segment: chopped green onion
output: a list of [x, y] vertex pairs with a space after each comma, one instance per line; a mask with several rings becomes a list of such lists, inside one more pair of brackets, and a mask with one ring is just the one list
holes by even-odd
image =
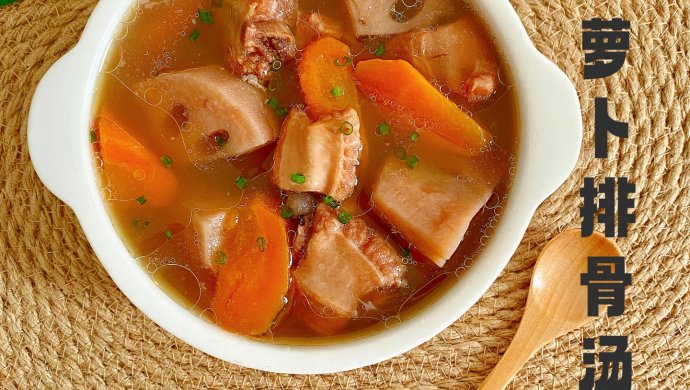
[[257, 245], [259, 248], [260, 252], [265, 252], [267, 244], [267, 242], [265, 238], [261, 236], [257, 238]]
[[401, 160], [405, 160], [407, 159], [407, 155], [406, 151], [403, 147], [399, 146], [397, 146], [394, 150], [395, 157]]
[[413, 133], [410, 133], [409, 137], [408, 137], [411, 142], [415, 142], [417, 141], [419, 137], [419, 133], [415, 132], [411, 132]]
[[383, 122], [377, 126], [377, 133], [378, 131], [379, 135], [384, 136], [390, 133], [391, 128], [389, 124], [385, 122]]
[[298, 173], [295, 173], [291, 174], [291, 181], [298, 184], [302, 184], [305, 183], [306, 179], [306, 177], [302, 174]]
[[150, 222], [147, 218], [141, 217], [137, 217], [139, 218], [135, 218], [132, 222], [132, 226], [135, 228], [140, 229], [144, 229], [148, 227], [150, 223]]
[[267, 105], [274, 110], [276, 110], [279, 106], [279, 101], [274, 97], [268, 98]]
[[286, 116], [288, 114], [288, 110], [284, 107], [280, 105], [279, 100], [274, 97], [272, 97], [267, 100], [267, 104], [274, 112], [277, 116], [282, 117]]
[[346, 66], [352, 63], [352, 58], [349, 56], [345, 56], [334, 59], [334, 62], [336, 66], [341, 67]]
[[199, 19], [204, 23], [209, 25], [214, 23], [213, 15], [212, 15], [211, 11], [206, 10], [202, 9], [199, 9], [198, 12]]
[[95, 131], [91, 131], [90, 134], [90, 143], [94, 143], [97, 142], [97, 137]]
[[352, 134], [354, 129], [353, 125], [349, 122], [348, 121], [344, 121], [340, 126], [339, 128], [342, 133], [346, 135], [350, 135]]
[[214, 141], [217, 147], [222, 147], [227, 143], [227, 139], [224, 138], [219, 136], [215, 136], [214, 139]]
[[147, 201], [146, 197], [142, 195], [143, 196], [138, 197], [136, 200], [140, 205], [144, 205]]
[[211, 133], [209, 136], [213, 141], [216, 146], [216, 147], [221, 148], [226, 145], [229, 139], [229, 134], [227, 130], [223, 129], [219, 129]]
[[172, 238], [173, 234], [173, 232], [169, 229], [167, 229], [164, 233], [166, 237], [168, 240]]
[[411, 258], [411, 253], [409, 249], [405, 248], [402, 249], [403, 255], [403, 257], [408, 259]]
[[333, 87], [330, 92], [333, 97], [336, 98], [340, 97], [344, 95], [344, 91], [342, 87], [337, 85]]
[[339, 221], [343, 224], [346, 224], [353, 218], [351, 214], [344, 210], [340, 212], [337, 217]]
[[412, 169], [414, 169], [418, 164], [420, 160], [419, 159], [416, 155], [411, 155], [407, 161], [407, 165]]
[[242, 176], [240, 176], [236, 179], [235, 184], [239, 189], [244, 189], [246, 186], [248, 182], [246, 178]]
[[190, 41], [194, 41], [193, 42], [198, 40], [200, 36], [201, 32], [197, 29], [195, 29], [188, 37]]
[[164, 155], [160, 157], [160, 160], [163, 166], [167, 168], [168, 168], [173, 164], [173, 160], [168, 155]]
[[384, 44], [382, 43], [380, 44], [379, 44], [375, 51], [373, 53], [376, 57], [380, 57], [384, 55], [386, 51], [386, 48]]
[[333, 197], [329, 195], [330, 196], [326, 196], [323, 198], [323, 202], [328, 205], [332, 208], [335, 209], [338, 207], [338, 203], [335, 201]]
[[228, 258], [228, 256], [222, 251], [220, 251], [216, 253], [216, 263], [220, 265], [224, 265], [227, 264]]
[[289, 207], [285, 205], [281, 206], [281, 217], [285, 219], [288, 219], [292, 217], [294, 213], [292, 209]]
[[276, 115], [280, 117], [284, 117], [288, 114], [288, 110], [284, 107], [280, 107], [275, 110], [274, 111]]

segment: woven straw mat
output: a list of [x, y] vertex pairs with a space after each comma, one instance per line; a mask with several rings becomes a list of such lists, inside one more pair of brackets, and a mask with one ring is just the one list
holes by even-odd
[[[237, 367], [204, 354], [168, 334], [137, 310], [114, 285], [92, 252], [72, 211], [44, 188], [32, 168], [27, 149], [27, 117], [34, 88], [48, 68], [77, 42], [96, 0], [24, 0], [0, 9], [0, 318], [0, 385], [7, 388], [90, 388], [101, 389], [132, 388], [445, 388], [460, 389], [475, 388], [494, 366], [515, 333], [524, 310], [532, 267], [545, 242], [563, 229], [579, 227], [580, 188], [584, 176], [627, 176], [638, 185], [637, 220], [626, 239], [618, 239], [634, 279], [627, 291], [625, 316], [602, 318], [547, 345], [526, 364], [509, 388], [576, 388], [583, 373], [581, 338], [609, 334], [629, 334], [634, 368], [635, 389], [690, 389], [690, 339], [685, 332], [690, 326], [690, 262], [689, 163], [690, 159], [688, 74], [690, 45], [690, 4], [686, 1], [513, 0], [513, 4], [537, 47], [567, 73], [577, 86], [585, 118], [584, 143], [578, 167], [564, 185], [539, 208], [522, 243], [503, 273], [480, 301], [452, 326], [417, 349], [377, 365], [334, 375], [304, 376], [279, 375]], [[615, 77], [588, 82], [582, 79], [581, 20], [596, 17], [611, 18], [619, 16], [632, 21], [631, 46], [626, 65]], [[611, 117], [630, 122], [630, 139], [614, 141], [607, 160], [593, 158], [593, 101], [596, 96], [609, 96]]]

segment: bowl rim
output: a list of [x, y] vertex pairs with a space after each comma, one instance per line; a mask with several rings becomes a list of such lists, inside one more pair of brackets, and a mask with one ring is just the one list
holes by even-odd
[[118, 287], [137, 308], [165, 330], [205, 353], [241, 366], [278, 373], [309, 374], [335, 373], [378, 363], [406, 352], [429, 340], [456, 321], [488, 290], [515, 252], [538, 205], [564, 182], [574, 167], [580, 151], [582, 125], [579, 101], [574, 87], [564, 73], [537, 51], [508, 0], [476, 0], [475, 4], [495, 38], [512, 72], [519, 103], [521, 138], [514, 178], [504, 212], [492, 238], [469, 269], [433, 303], [396, 326], [368, 336], [334, 344], [306, 346], [277, 344], [251, 339], [225, 331], [179, 305], [156, 285], [151, 277], [134, 260], [116, 231], [107, 212], [99, 190], [88, 137], [99, 76], [111, 44], [126, 12], [137, 0], [102, 0], [97, 4], [78, 44], [50, 68], [37, 87], [29, 115], [28, 138], [31, 159], [38, 176], [51, 191], [73, 209], [91, 246], [105, 269]]

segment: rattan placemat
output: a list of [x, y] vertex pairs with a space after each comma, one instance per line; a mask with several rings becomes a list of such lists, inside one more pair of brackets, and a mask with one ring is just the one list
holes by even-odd
[[[690, 4], [685, 0], [666, 1], [522, 0], [512, 1], [537, 47], [562, 68], [577, 85], [585, 115], [585, 142], [579, 165], [565, 185], [539, 208], [525, 237], [509, 265], [483, 298], [449, 329], [413, 351], [375, 366], [334, 375], [310, 376], [276, 375], [238, 367], [205, 355], [168, 334], [144, 316], [118, 291], [92, 252], [72, 212], [44, 188], [33, 171], [26, 142], [27, 116], [33, 91], [45, 71], [76, 42], [96, 0], [26, 0], [0, 9], [0, 385], [9, 388], [231, 388], [239, 386], [253, 388], [386, 388], [475, 388], [496, 362], [516, 330], [523, 311], [532, 266], [545, 241], [563, 229], [578, 226], [579, 189], [583, 176], [627, 176], [638, 185], [638, 220], [627, 239], [619, 240], [635, 282], [627, 291], [626, 315], [615, 319], [601, 319], [550, 344], [528, 362], [512, 385], [516, 388], [574, 388], [582, 375], [581, 338], [600, 334], [629, 334], [636, 389], [690, 388], [689, 286], [690, 228], [690, 144], [689, 129], [690, 92], [688, 76], [690, 44]], [[627, 65], [615, 76], [601, 81], [583, 81], [580, 21], [598, 16], [606, 18], [620, 16], [632, 21], [631, 46]], [[631, 137], [612, 146], [609, 160], [594, 160], [592, 139], [593, 99], [597, 96], [609, 96], [612, 117], [630, 121]]]

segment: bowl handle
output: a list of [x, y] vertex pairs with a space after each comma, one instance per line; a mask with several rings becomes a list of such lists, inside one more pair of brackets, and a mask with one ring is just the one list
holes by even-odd
[[87, 168], [76, 161], [84, 161], [80, 153], [87, 153], [90, 149], [87, 145], [89, 138], [86, 133], [81, 134], [81, 130], [86, 128], [83, 121], [88, 120], [90, 107], [84, 105], [87, 89], [87, 76], [89, 72], [84, 63], [77, 60], [78, 56], [76, 49], [72, 49], [49, 69], [38, 85], [33, 97], [28, 120], [28, 140], [30, 156], [36, 173], [47, 188], [65, 203], [73, 205], [84, 193], [82, 176]]
[[582, 141], [582, 115], [576, 89], [566, 74], [534, 48], [536, 53], [529, 76], [527, 92], [530, 96], [531, 107], [527, 107], [529, 114], [529, 121], [523, 128], [530, 140], [527, 144], [527, 157], [528, 172], [536, 173], [530, 177], [530, 185], [541, 191], [540, 202], [556, 191], [571, 174], [577, 163]]

